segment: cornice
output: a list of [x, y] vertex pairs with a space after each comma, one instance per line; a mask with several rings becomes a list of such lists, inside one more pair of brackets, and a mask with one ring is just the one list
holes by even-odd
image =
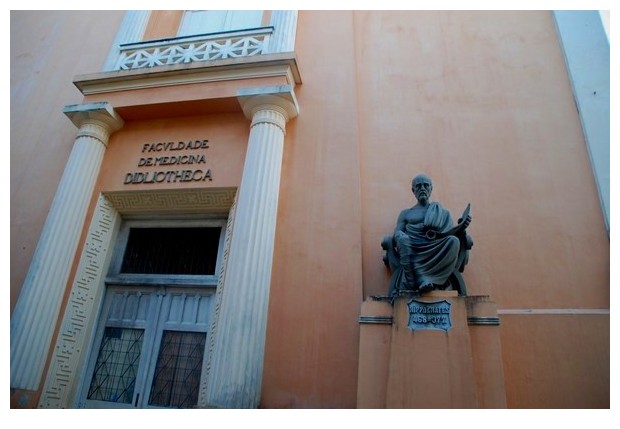
[[289, 84], [293, 86], [301, 83], [301, 77], [295, 52], [289, 52], [228, 59], [164, 66], [160, 66], [146, 69], [124, 70], [76, 76], [73, 82], [83, 95], [102, 94], [112, 92], [179, 85], [195, 83], [203, 83], [280, 76], [284, 76]]

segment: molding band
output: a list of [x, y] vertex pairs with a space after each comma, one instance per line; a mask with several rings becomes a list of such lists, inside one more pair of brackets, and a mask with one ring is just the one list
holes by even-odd
[[276, 105], [268, 104], [260, 105], [253, 109], [252, 122], [250, 128], [260, 124], [272, 124], [280, 128], [284, 134], [286, 131], [287, 114], [284, 109]]
[[83, 95], [101, 94], [126, 90], [133, 90], [190, 84], [229, 81], [245, 79], [282, 78], [291, 86], [302, 82], [295, 54], [291, 52], [286, 52], [239, 58], [233, 58], [186, 64], [161, 66], [145, 69], [123, 70], [77, 76], [73, 82]]
[[100, 123], [96, 121], [92, 121], [83, 123], [78, 131], [76, 138], [89, 137], [97, 140], [106, 147], [109, 140], [110, 132], [109, 128], [104, 124]]
[[495, 326], [499, 326], [500, 324], [500, 318], [498, 317], [468, 317], [467, 320], [468, 325], [478, 325]]
[[498, 309], [498, 314], [521, 315], [609, 315], [611, 310], [607, 309]]
[[362, 324], [393, 324], [393, 317], [389, 316], [360, 316], [359, 319], [359, 323]]

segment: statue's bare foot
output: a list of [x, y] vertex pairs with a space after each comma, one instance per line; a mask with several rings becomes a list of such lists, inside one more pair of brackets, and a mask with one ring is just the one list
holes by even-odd
[[419, 292], [422, 293], [428, 292], [432, 290], [433, 290], [433, 284], [431, 283], [427, 283], [422, 285], [419, 287]]

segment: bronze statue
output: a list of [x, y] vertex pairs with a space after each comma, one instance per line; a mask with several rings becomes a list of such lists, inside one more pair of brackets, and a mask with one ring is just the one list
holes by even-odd
[[468, 251], [473, 247], [473, 241], [466, 231], [471, 221], [469, 204], [458, 223], [454, 227], [450, 213], [437, 202], [429, 202], [432, 191], [432, 180], [421, 173], [412, 180], [412, 190], [417, 200], [417, 204], [402, 211], [398, 218], [393, 236], [385, 237], [381, 246], [387, 251], [383, 261], [390, 266], [392, 273], [390, 282], [389, 297], [394, 298], [402, 291], [415, 291], [422, 293], [435, 289], [456, 289], [460, 295], [466, 295], [466, 287], [461, 275], [468, 260]]

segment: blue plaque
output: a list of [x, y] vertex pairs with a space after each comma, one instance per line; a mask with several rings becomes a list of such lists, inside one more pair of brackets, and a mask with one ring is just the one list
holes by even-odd
[[411, 330], [428, 329], [442, 330], [447, 332], [451, 327], [451, 303], [445, 300], [434, 302], [424, 302], [413, 299], [408, 302], [409, 316], [408, 326]]

